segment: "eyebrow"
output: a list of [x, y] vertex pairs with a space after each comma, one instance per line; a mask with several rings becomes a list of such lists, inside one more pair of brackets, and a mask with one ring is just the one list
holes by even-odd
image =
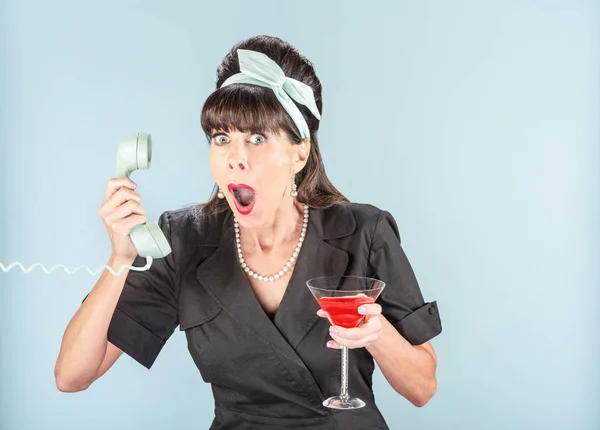
[[216, 136], [226, 134], [224, 135], [228, 134], [224, 131], [215, 131], [211, 133], [211, 138], [214, 138]]
[[[258, 134], [266, 136], [264, 137], [269, 137], [269, 132], [265, 130], [253, 130], [246, 132], [249, 134]], [[227, 132], [222, 130], [217, 130], [219, 131], [215, 131], [210, 134], [211, 138], [215, 138], [213, 137], [220, 135], [225, 135], [229, 134]]]

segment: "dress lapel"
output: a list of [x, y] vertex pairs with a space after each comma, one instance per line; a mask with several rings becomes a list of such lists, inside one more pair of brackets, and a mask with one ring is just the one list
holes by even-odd
[[316, 231], [309, 228], [297, 262], [279, 308], [274, 319], [274, 324], [285, 337], [292, 347], [296, 348], [301, 341], [320, 318], [316, 313], [319, 307], [317, 302], [308, 288], [306, 283], [309, 279], [322, 276], [342, 276], [345, 272], [348, 262], [348, 256], [346, 252], [335, 247], [322, 240]]
[[282, 336], [262, 308], [255, 295], [237, 259], [232, 216], [230, 212], [225, 218], [220, 243], [216, 250], [205, 260], [200, 264], [196, 271], [197, 278], [200, 282], [234, 319], [252, 330], [258, 336], [280, 350], [284, 355], [294, 356], [294, 351]]

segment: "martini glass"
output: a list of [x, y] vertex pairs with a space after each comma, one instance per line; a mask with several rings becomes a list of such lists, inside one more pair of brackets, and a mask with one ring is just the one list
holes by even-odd
[[[307, 281], [307, 286], [332, 325], [348, 328], [358, 327], [366, 321], [365, 315], [359, 314], [357, 309], [361, 305], [374, 303], [385, 286], [384, 282], [372, 278], [356, 276], [331, 276], [314, 278]], [[341, 359], [342, 368], [341, 381], [341, 392], [339, 396], [330, 397], [324, 401], [323, 405], [330, 408], [348, 410], [362, 408], [366, 403], [357, 397], [350, 397], [348, 390], [348, 348], [343, 345]]]

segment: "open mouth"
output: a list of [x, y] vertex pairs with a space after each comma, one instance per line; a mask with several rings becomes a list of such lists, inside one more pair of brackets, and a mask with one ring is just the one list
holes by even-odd
[[246, 185], [242, 184], [229, 184], [228, 188], [230, 192], [234, 197], [234, 201], [238, 210], [242, 214], [247, 214], [251, 212], [254, 205], [255, 199], [255, 191], [250, 187]]

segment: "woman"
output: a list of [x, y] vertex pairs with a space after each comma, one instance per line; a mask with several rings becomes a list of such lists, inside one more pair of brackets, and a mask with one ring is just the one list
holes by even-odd
[[[150, 369], [162, 347], [178, 325], [185, 332], [192, 357], [204, 380], [211, 383], [215, 399], [215, 418], [210, 429], [300, 429], [388, 429], [374, 401], [371, 385], [374, 359], [393, 388], [417, 407], [426, 404], [436, 390], [436, 357], [429, 340], [442, 331], [436, 303], [425, 303], [410, 265], [400, 245], [398, 230], [392, 215], [369, 205], [351, 203], [327, 180], [316, 138], [322, 106], [321, 86], [311, 64], [291, 46], [277, 38], [261, 36], [248, 39], [234, 47], [218, 69], [217, 89], [207, 100], [201, 115], [202, 126], [210, 141], [210, 167], [216, 182], [215, 195], [203, 206], [164, 212], [159, 223], [173, 250], [168, 257], [156, 260], [147, 272], [130, 271], [116, 277], [105, 271], [66, 328], [55, 370], [57, 387], [62, 391], [82, 391], [104, 374], [124, 352]], [[332, 328], [304, 283], [312, 277], [344, 274], [369, 276], [384, 280], [387, 284], [377, 303], [359, 309], [369, 320], [357, 329]], [[135, 184], [125, 177], [109, 180], [100, 214], [111, 238], [112, 253], [108, 264], [115, 269], [127, 264], [143, 265], [127, 235], [132, 226], [146, 221]], [[339, 392], [340, 345], [350, 347], [350, 392], [368, 404], [361, 409], [344, 412], [322, 406], [323, 399]]]

